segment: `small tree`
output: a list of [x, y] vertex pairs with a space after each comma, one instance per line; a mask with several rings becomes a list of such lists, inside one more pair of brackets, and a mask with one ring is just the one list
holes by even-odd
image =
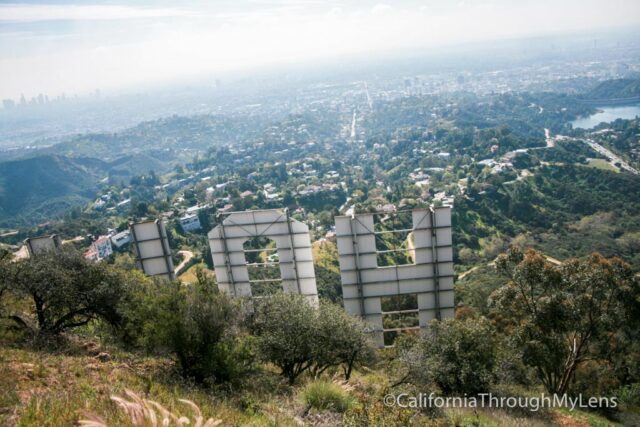
[[240, 315], [239, 307], [226, 295], [220, 292], [212, 279], [199, 269], [196, 284], [184, 286], [178, 282], [168, 283], [151, 283], [138, 290], [122, 309], [126, 320], [127, 342], [140, 345], [153, 352], [167, 352], [175, 357], [184, 377], [192, 379], [199, 383], [210, 383], [234, 380], [252, 368], [255, 357], [251, 340], [244, 336], [239, 325]]
[[492, 330], [488, 321], [482, 318], [478, 319], [468, 318], [464, 320], [451, 319], [431, 322], [424, 335], [411, 347], [401, 352], [401, 360], [407, 370], [404, 380], [426, 385], [434, 383], [446, 394], [472, 394], [486, 391], [493, 380], [496, 355], [496, 348]]
[[10, 251], [4, 248], [0, 248], [0, 301], [2, 298], [2, 294], [8, 289], [9, 285], [9, 268], [11, 261], [12, 256]]
[[558, 266], [551, 265], [539, 252], [531, 250], [525, 255], [516, 248], [510, 248], [506, 255], [499, 257], [496, 264], [499, 271], [510, 278], [510, 282], [492, 295], [494, 316], [501, 320], [502, 327], [512, 333], [522, 350], [523, 361], [536, 369], [540, 379], [549, 392], [561, 394], [566, 392], [578, 366], [585, 361], [604, 357], [599, 349], [612, 347], [609, 342], [622, 327], [631, 323], [638, 329], [638, 308], [640, 292], [640, 285], [629, 266], [616, 257], [608, 260], [597, 254], [582, 260], [572, 259]]
[[312, 306], [302, 295], [280, 293], [260, 301], [257, 305], [255, 317], [255, 330], [258, 336], [259, 349], [264, 359], [280, 367], [284, 376], [293, 384], [298, 376], [307, 370], [317, 377], [330, 367], [343, 366], [345, 379], [349, 379], [355, 366], [359, 363], [364, 363], [373, 357], [373, 346], [365, 332], [365, 326], [362, 321], [349, 315], [338, 305], [326, 301], [322, 301], [319, 308]]
[[312, 367], [315, 359], [317, 332], [315, 323], [317, 319], [316, 308], [307, 302], [302, 295], [279, 293], [257, 302], [255, 316], [255, 330], [258, 336], [258, 345], [260, 353], [264, 360], [272, 362], [282, 370], [282, 373], [292, 385], [298, 376]]
[[346, 313], [342, 307], [329, 302], [322, 301], [316, 326], [317, 332], [315, 356], [315, 363], [312, 370], [316, 377], [331, 366], [342, 365], [345, 380], [349, 380], [355, 366], [360, 363], [364, 364], [372, 359], [375, 353], [373, 344], [365, 332], [366, 326], [360, 319]]
[[[12, 257], [11, 252], [4, 248], [0, 248], [0, 274], [4, 275]], [[0, 318], [5, 318], [5, 309], [2, 298], [4, 293], [8, 288], [8, 281], [4, 279], [0, 275]]]
[[78, 253], [70, 249], [40, 254], [34, 257], [14, 262], [0, 262], [0, 280], [7, 291], [21, 297], [28, 298], [32, 304], [32, 313], [11, 312], [8, 316], [20, 326], [32, 330], [37, 330], [39, 334], [58, 334], [66, 330], [85, 325], [95, 319], [101, 319], [113, 325], [120, 323], [120, 318], [117, 307], [123, 296], [125, 276], [106, 264], [94, 264], [88, 262]]

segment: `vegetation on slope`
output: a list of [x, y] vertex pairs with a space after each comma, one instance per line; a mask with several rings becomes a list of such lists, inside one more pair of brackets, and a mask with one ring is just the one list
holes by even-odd
[[0, 223], [18, 223], [28, 218], [30, 221], [49, 218], [61, 214], [75, 205], [86, 203], [95, 193], [96, 187], [99, 177], [94, 168], [83, 165], [82, 161], [76, 161], [60, 156], [43, 156], [21, 160], [17, 160], [0, 163]]
[[542, 250], [545, 254], [561, 259], [573, 256], [584, 256], [596, 250], [608, 256], [617, 255], [631, 262], [638, 270], [636, 231], [640, 225], [640, 179], [630, 174], [622, 174], [586, 167], [565, 165], [561, 167], [549, 166], [540, 168], [534, 176], [508, 184], [499, 184], [486, 189], [483, 195], [478, 194], [480, 188], [472, 185], [468, 191], [469, 198], [460, 198], [453, 211], [454, 239], [463, 263], [475, 263], [478, 259], [471, 252], [485, 250], [479, 253], [486, 262], [490, 261], [514, 239], [518, 238]]
[[[199, 273], [193, 285], [152, 281], [127, 267], [73, 263], [47, 266], [45, 259], [11, 262], [6, 252], [0, 259], [0, 386], [0, 420], [7, 425], [69, 425], [86, 416], [86, 411], [105, 420], [106, 425], [127, 425], [131, 423], [110, 397], [129, 389], [180, 414], [187, 410], [179, 399], [189, 399], [201, 408], [203, 416], [222, 420], [222, 425], [403, 425], [539, 425], [577, 423], [596, 425], [638, 422], [634, 410], [640, 403], [637, 341], [640, 282], [623, 261], [596, 256], [553, 266], [536, 252], [523, 254], [514, 248], [496, 262], [507, 283], [498, 287], [484, 302], [482, 296], [468, 298], [457, 310], [457, 318], [433, 323], [423, 335], [403, 335], [393, 348], [373, 352], [361, 321], [346, 314], [342, 308], [323, 299], [317, 310], [301, 296], [282, 294], [253, 301], [253, 315], [242, 300], [233, 301], [217, 292], [210, 278]], [[525, 409], [408, 407], [388, 404], [385, 395], [414, 396], [429, 390], [442, 397], [491, 392], [498, 396], [536, 397], [541, 391], [617, 397], [621, 406], [604, 410]], [[80, 304], [97, 291], [82, 286], [88, 276], [102, 281], [99, 271], [122, 273], [122, 286], [111, 297], [110, 308], [119, 315], [103, 317], [101, 313], [82, 309]], [[61, 301], [42, 286], [26, 288], [14, 271], [28, 272], [31, 265], [37, 281], [76, 290]], [[64, 330], [45, 327], [60, 315], [71, 321]], [[45, 323], [38, 322], [38, 301], [44, 301], [50, 311], [44, 314]], [[76, 298], [79, 308], [71, 316], [64, 313]], [[568, 346], [575, 339], [583, 345]]]
[[615, 99], [634, 98], [640, 96], [640, 79], [635, 79], [624, 78], [620, 79], [613, 79], [604, 81], [585, 94], [584, 97], [591, 100], [602, 100]]

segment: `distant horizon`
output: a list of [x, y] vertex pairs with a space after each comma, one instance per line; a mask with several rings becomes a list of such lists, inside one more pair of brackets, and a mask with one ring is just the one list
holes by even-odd
[[388, 4], [363, 0], [329, 1], [302, 0], [218, 1], [213, 4], [198, 0], [176, 4], [166, 1], [136, 1], [115, 3], [95, 0], [90, 3], [58, 2], [0, 2], [0, 99], [19, 99], [22, 93], [28, 99], [44, 92], [50, 96], [92, 93], [96, 90], [114, 91], [141, 86], [170, 84], [200, 77], [207, 74], [224, 77], [232, 73], [247, 74], [258, 69], [281, 69], [288, 66], [333, 62], [349, 58], [374, 57], [400, 51], [423, 50], [469, 43], [631, 29], [640, 24], [640, 3], [630, 0], [605, 1], [601, 0], [527, 3], [505, 0], [459, 2], [402, 0]]
[[[284, 76], [298, 78], [311, 81], [318, 80], [318, 74], [333, 80], [338, 74], [352, 73], [351, 68], [373, 72], [374, 67], [380, 67], [380, 70], [387, 70], [393, 65], [392, 61], [398, 61], [403, 64], [413, 61], [441, 61], [430, 63], [431, 68], [462, 68], [460, 63], [454, 67], [454, 60], [461, 61], [455, 57], [462, 54], [483, 57], [488, 50], [499, 52], [503, 57], [492, 56], [485, 67], [492, 68], [501, 60], [506, 60], [505, 54], [515, 47], [509, 45], [527, 43], [527, 54], [540, 53], [543, 42], [550, 42], [562, 46], [582, 38], [583, 47], [593, 42], [593, 36], [599, 42], [603, 41], [610, 43], [619, 36], [640, 36], [640, 28], [625, 26], [627, 27], [575, 31], [558, 34], [532, 35], [524, 35], [516, 37], [445, 43], [441, 45], [421, 48], [408, 48], [382, 52], [372, 55], [367, 52], [350, 55], [348, 64], [343, 63], [341, 57], [325, 58], [294, 64], [274, 64], [269, 66], [236, 70], [220, 73], [204, 72], [190, 76], [179, 76], [162, 81], [147, 83], [139, 83], [109, 88], [97, 87], [79, 92], [68, 92], [56, 93], [42, 92], [25, 95], [27, 102], [41, 94], [47, 96], [50, 102], [63, 95], [68, 99], [85, 99], [95, 97], [97, 91], [104, 97], [113, 97], [160, 93], [182, 88], [212, 86], [218, 81], [223, 87], [243, 81], [280, 79]], [[0, 97], [0, 99], [10, 99], [18, 104], [23, 91], [17, 97]], [[542, 43], [530, 45], [533, 41]], [[0, 112], [4, 108], [0, 104]], [[476, 62], [473, 67], [479, 67]]]

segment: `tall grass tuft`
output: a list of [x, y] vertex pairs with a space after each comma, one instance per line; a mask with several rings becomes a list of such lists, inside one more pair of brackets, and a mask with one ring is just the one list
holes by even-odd
[[341, 385], [325, 380], [316, 380], [309, 383], [304, 389], [302, 393], [302, 398], [306, 404], [316, 409], [323, 410], [330, 410], [338, 412], [343, 412], [350, 408], [353, 404], [354, 400], [345, 390]]
[[[130, 401], [123, 397], [113, 395], [111, 398], [116, 403], [119, 408], [129, 416], [133, 425], [143, 427], [161, 427], [182, 426], [187, 425], [197, 427], [214, 427], [222, 423], [222, 420], [215, 420], [212, 418], [204, 419], [200, 409], [194, 402], [184, 399], [179, 399], [180, 402], [190, 407], [194, 414], [193, 418], [175, 414], [170, 411], [156, 401], [142, 398], [135, 393], [129, 390], [124, 390]], [[77, 424], [81, 427], [108, 427], [103, 418], [88, 412], [82, 414], [85, 418], [80, 420]]]

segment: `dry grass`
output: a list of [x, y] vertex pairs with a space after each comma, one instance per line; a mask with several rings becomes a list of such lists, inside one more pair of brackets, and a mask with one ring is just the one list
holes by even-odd
[[[205, 420], [199, 407], [192, 401], [185, 399], [177, 399], [181, 402], [191, 408], [194, 414], [192, 418], [177, 414], [172, 412], [156, 401], [142, 398], [137, 394], [128, 389], [124, 391], [130, 400], [122, 397], [113, 395], [111, 398], [123, 412], [129, 416], [132, 424], [135, 426], [146, 427], [166, 427], [187, 425], [197, 427], [214, 427], [222, 423], [222, 420], [218, 419], [209, 418]], [[107, 427], [106, 421], [101, 417], [85, 410], [82, 415], [86, 418], [80, 420], [78, 423], [80, 427]]]
[[[296, 388], [291, 388], [274, 372], [265, 369], [239, 388], [204, 389], [185, 382], [174, 371], [174, 363], [167, 359], [147, 357], [89, 345], [87, 350], [72, 352], [52, 352], [10, 347], [0, 345], [0, 426], [78, 426], [82, 427], [127, 426], [245, 426], [322, 426], [345, 425], [395, 426], [416, 425], [445, 426], [452, 425], [515, 426], [519, 427], [548, 425], [549, 420], [495, 410], [447, 410], [432, 419], [430, 415], [410, 408], [386, 407], [382, 399], [389, 391], [390, 376], [382, 369], [355, 373], [347, 385], [326, 375], [320, 378], [353, 400], [343, 414], [330, 408], [309, 411], [301, 396], [306, 387], [304, 377]], [[556, 424], [576, 426], [589, 425], [597, 426], [612, 425], [606, 420], [587, 413], [554, 411], [550, 419]], [[315, 382], [306, 376], [308, 385]]]
[[484, 426], [507, 427], [542, 427], [550, 425], [550, 420], [542, 417], [536, 417], [536, 414], [532, 414], [531, 417], [516, 416], [500, 409], [482, 408], [477, 409], [465, 408], [451, 408], [445, 410], [444, 414], [450, 425], [461, 426]]
[[589, 159], [588, 166], [599, 169], [615, 172], [620, 172], [618, 168], [607, 161], [608, 160], [602, 159]]
[[[76, 424], [80, 418], [110, 426], [136, 426], [131, 417], [122, 410], [123, 401], [112, 400], [111, 396], [128, 396], [126, 400], [131, 402], [136, 400], [126, 394], [127, 389], [138, 390], [141, 401], [151, 395], [154, 403], [149, 403], [159, 419], [163, 413], [156, 403], [168, 411], [166, 415], [172, 420], [169, 425], [179, 425], [169, 414], [190, 414], [191, 427], [200, 415], [205, 421], [224, 419], [224, 425], [289, 425], [293, 427], [296, 408], [287, 407], [287, 402], [278, 400], [274, 395], [279, 388], [270, 384], [258, 385], [268, 390], [259, 389], [235, 393], [201, 388], [184, 381], [174, 371], [174, 363], [168, 359], [147, 357], [110, 350], [108, 359], [98, 357], [100, 351], [76, 354], [51, 353], [25, 349], [9, 348], [0, 346], [0, 426], [71, 426]], [[275, 375], [265, 375], [270, 380], [281, 380]], [[262, 396], [271, 403], [267, 405], [256, 396]], [[199, 407], [197, 411], [187, 401]], [[88, 413], [100, 415], [88, 417]]]
[[200, 263], [192, 266], [179, 276], [179, 280], [180, 280], [184, 283], [195, 283], [197, 280], [196, 271], [198, 268], [202, 268], [206, 274], [210, 275], [215, 276], [215, 273], [211, 270], [208, 269], [205, 263]]

